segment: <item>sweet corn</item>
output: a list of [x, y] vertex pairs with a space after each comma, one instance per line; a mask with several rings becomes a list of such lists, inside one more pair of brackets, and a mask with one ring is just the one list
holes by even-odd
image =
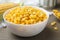
[[55, 16], [60, 20], [60, 12], [57, 10], [53, 10]]
[[13, 3], [2, 3], [4, 4], [0, 4], [0, 13], [3, 13], [4, 12], [8, 9], [14, 7], [19, 6], [19, 4]]
[[[38, 22], [42, 22], [43, 19], [43, 22], [46, 18], [47, 20], [47, 17], [45, 13], [39, 9], [37, 9], [32, 7], [26, 6], [28, 7], [24, 7], [20, 8], [22, 7], [17, 7], [9, 12], [5, 17], [6, 20], [13, 23], [18, 24], [34, 24]], [[12, 17], [12, 18], [11, 19], [11, 17]], [[10, 18], [10, 19], [9, 20], [9, 18]]]
[[57, 23], [54, 21], [50, 24], [53, 26]]
[[54, 30], [58, 30], [58, 27], [54, 27]]

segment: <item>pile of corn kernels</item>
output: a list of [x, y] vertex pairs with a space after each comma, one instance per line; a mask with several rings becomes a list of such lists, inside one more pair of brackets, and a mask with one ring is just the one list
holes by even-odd
[[6, 20], [15, 24], [33, 24], [44, 21], [46, 18], [47, 20], [47, 16], [45, 12], [39, 9], [28, 6], [24, 6], [26, 7], [17, 7], [11, 10], [10, 11], [8, 14], [6, 14], [5, 18]]
[[57, 18], [60, 19], [60, 12], [57, 10], [53, 10], [54, 13]]

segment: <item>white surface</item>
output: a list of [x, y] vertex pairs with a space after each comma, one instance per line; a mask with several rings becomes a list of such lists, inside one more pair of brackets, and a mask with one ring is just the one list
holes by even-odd
[[35, 6], [39, 6], [39, 0], [25, 0], [24, 5], [30, 5]]
[[18, 3], [23, 2], [23, 0], [5, 0], [8, 2]]
[[6, 0], [0, 0], [0, 5], [2, 3], [6, 3]]
[[[37, 7], [32, 6], [35, 8], [37, 8], [44, 11], [44, 13], [45, 11], [48, 18], [44, 21], [43, 22], [31, 25], [27, 25], [15, 24], [9, 22], [4, 19], [4, 20], [6, 23], [11, 32], [15, 34], [20, 36], [27, 37], [36, 35], [42, 31], [43, 31], [43, 30], [45, 27], [48, 21], [49, 17], [49, 15], [47, 11], [41, 8]], [[4, 17], [9, 11], [9, 10], [5, 12], [3, 16], [3, 19]], [[12, 10], [11, 8], [10, 10]]]

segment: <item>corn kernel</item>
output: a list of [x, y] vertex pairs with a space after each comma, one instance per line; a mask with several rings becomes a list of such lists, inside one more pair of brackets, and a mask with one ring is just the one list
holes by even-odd
[[58, 30], [58, 27], [54, 27], [54, 30]]
[[60, 20], [60, 12], [57, 10], [53, 10], [54, 15]]
[[55, 21], [50, 24], [53, 26], [57, 23]]

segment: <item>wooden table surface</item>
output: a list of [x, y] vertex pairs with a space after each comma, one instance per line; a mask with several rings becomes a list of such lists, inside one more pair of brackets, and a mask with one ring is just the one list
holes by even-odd
[[[49, 19], [48, 23], [46, 27], [42, 32], [37, 35], [33, 37], [30, 37], [26, 38], [17, 36], [8, 31], [8, 30], [9, 29], [5, 28], [0, 29], [0, 40], [60, 40], [60, 25], [60, 21], [56, 19], [52, 14]], [[50, 22], [53, 22], [51, 21], [56, 21], [57, 22], [57, 26], [59, 29], [57, 31], [53, 30], [53, 28], [50, 24]]]

